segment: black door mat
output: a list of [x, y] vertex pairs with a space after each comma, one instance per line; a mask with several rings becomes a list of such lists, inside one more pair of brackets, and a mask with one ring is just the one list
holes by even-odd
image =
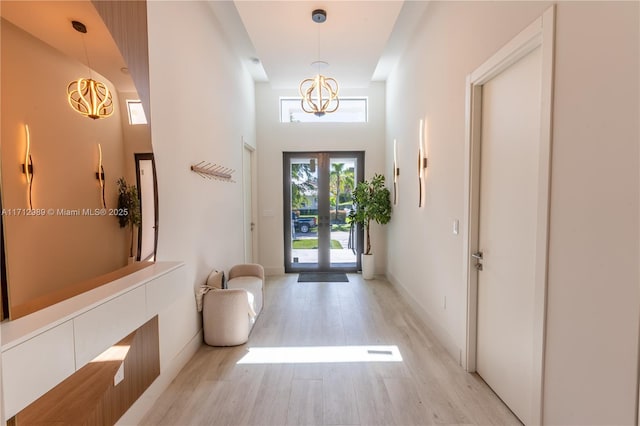
[[348, 276], [344, 273], [326, 272], [300, 272], [298, 278], [298, 282], [349, 282]]

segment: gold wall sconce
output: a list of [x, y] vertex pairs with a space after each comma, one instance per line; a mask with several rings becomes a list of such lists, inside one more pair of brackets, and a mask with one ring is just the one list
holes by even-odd
[[101, 146], [101, 144], [97, 143], [99, 153], [98, 170], [96, 173], [96, 179], [98, 180], [101, 193], [101, 198], [102, 208], [106, 210], [105, 187], [105, 174], [103, 164], [103, 156]]
[[418, 157], [417, 165], [418, 167], [419, 198], [418, 206], [423, 207], [423, 199], [425, 183], [425, 177], [426, 173], [425, 170], [427, 167], [427, 158], [425, 154], [425, 127], [426, 127], [425, 123], [421, 118], [419, 125]]
[[[69, 83], [67, 87], [67, 98], [70, 105], [74, 110], [84, 116], [94, 119], [105, 118], [111, 116], [114, 110], [111, 92], [104, 83], [92, 79], [88, 53], [87, 52], [84, 36], [82, 38], [87, 64], [89, 70], [89, 78], [80, 78]], [[82, 34], [87, 34], [87, 27], [81, 22], [77, 21], [72, 21], [72, 25], [75, 30]]]
[[33, 161], [31, 155], [31, 150], [30, 133], [29, 126], [25, 123], [25, 133], [26, 145], [24, 161], [22, 165], [22, 173], [26, 175], [27, 191], [27, 200], [29, 209], [33, 209], [32, 197], [33, 173]]
[[398, 166], [397, 149], [397, 141], [398, 140], [394, 139], [393, 146], [393, 204], [396, 205], [398, 204], [398, 182], [399, 178], [400, 170]]

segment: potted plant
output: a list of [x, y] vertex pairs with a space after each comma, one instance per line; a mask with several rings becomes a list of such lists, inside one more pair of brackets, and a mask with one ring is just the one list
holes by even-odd
[[374, 257], [371, 251], [370, 224], [372, 220], [379, 224], [384, 224], [388, 223], [391, 217], [391, 211], [390, 192], [385, 186], [385, 179], [383, 175], [375, 174], [370, 181], [364, 181], [357, 184], [352, 194], [353, 209], [349, 212], [350, 222], [364, 226], [366, 239], [365, 245], [365, 249], [362, 254], [362, 275], [364, 279], [372, 279], [374, 275], [375, 264]]
[[129, 225], [131, 233], [130, 241], [129, 264], [134, 261], [133, 249], [134, 235], [134, 227], [139, 227], [141, 224], [141, 217], [140, 206], [137, 189], [135, 185], [128, 185], [125, 179], [122, 177], [117, 180], [118, 190], [118, 204], [117, 215], [121, 229]]

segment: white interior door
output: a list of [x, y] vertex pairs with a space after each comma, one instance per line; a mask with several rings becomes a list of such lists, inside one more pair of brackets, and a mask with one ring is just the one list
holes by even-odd
[[531, 422], [532, 409], [534, 306], [538, 199], [538, 185], [540, 138], [541, 77], [542, 64], [541, 48], [538, 47], [483, 85], [482, 92], [482, 116], [480, 174], [480, 198], [478, 246], [482, 254], [482, 270], [478, 272], [477, 372], [525, 424]]
[[141, 206], [141, 226], [140, 249], [140, 260], [148, 260], [153, 261], [155, 256], [155, 228], [156, 224], [155, 197], [155, 187], [153, 173], [153, 162], [149, 159], [143, 159], [138, 161], [138, 177]]
[[243, 188], [244, 200], [243, 204], [244, 212], [244, 233], [245, 263], [253, 263], [253, 233], [254, 229], [252, 199], [253, 201], [252, 170], [252, 159], [253, 151], [245, 145], [243, 153]]

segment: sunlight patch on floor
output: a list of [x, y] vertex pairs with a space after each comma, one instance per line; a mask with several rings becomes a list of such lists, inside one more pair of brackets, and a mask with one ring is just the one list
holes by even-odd
[[398, 347], [394, 345], [390, 346], [374, 345], [376, 346], [331, 346], [309, 347], [257, 347], [249, 348], [247, 354], [236, 363], [239, 364], [295, 364], [318, 363], [343, 363], [366, 362], [402, 362], [403, 360]]

